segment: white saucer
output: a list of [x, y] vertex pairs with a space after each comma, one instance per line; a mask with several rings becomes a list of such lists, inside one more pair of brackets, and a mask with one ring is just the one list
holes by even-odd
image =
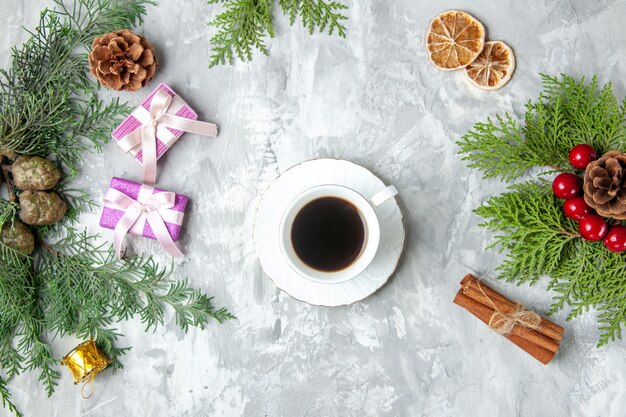
[[296, 273], [284, 260], [279, 244], [279, 226], [282, 214], [290, 202], [303, 191], [311, 187], [324, 184], [335, 184], [347, 186], [369, 197], [387, 186], [367, 169], [348, 161], [331, 159], [318, 159], [304, 162], [289, 169], [272, 182], [262, 197], [257, 210], [254, 231], [255, 250], [264, 271], [276, 286], [295, 298], [310, 304], [328, 306], [347, 305], [367, 297], [383, 286], [395, 270], [403, 249], [405, 234], [400, 209], [394, 197], [376, 209], [380, 221], [381, 237], [379, 249], [374, 259], [364, 272], [349, 281], [335, 284], [324, 284], [309, 280]]

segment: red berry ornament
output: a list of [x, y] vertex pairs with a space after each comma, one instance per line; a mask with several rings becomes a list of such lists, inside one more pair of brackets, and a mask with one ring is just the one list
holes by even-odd
[[581, 144], [574, 147], [569, 153], [569, 162], [575, 169], [584, 170], [590, 162], [596, 159], [596, 153], [593, 147], [587, 144]]
[[563, 206], [564, 212], [566, 216], [576, 221], [580, 221], [582, 218], [584, 216], [591, 213], [592, 211], [588, 204], [587, 204], [582, 196], [579, 196], [566, 200]]
[[612, 252], [621, 252], [626, 250], [626, 227], [621, 225], [616, 225], [611, 227], [611, 228], [606, 235], [603, 241], [608, 250]]
[[575, 174], [569, 173], [562, 173], [557, 176], [553, 182], [552, 187], [553, 192], [558, 198], [565, 199], [569, 199], [574, 197], [580, 193], [581, 189], [580, 179]]
[[601, 216], [594, 214], [587, 214], [580, 220], [579, 225], [579, 232], [584, 239], [592, 241], [597, 241], [603, 238], [607, 232], [608, 227], [605, 221]]

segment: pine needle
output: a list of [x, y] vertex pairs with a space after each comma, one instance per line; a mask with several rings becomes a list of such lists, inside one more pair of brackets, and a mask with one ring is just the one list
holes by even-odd
[[[163, 324], [165, 306], [175, 309], [177, 324], [186, 331], [190, 326], [203, 327], [211, 321], [221, 322], [235, 317], [223, 308], [215, 308], [207, 295], [189, 286], [187, 280], [175, 281], [171, 269], [159, 267], [152, 258], [140, 256], [122, 260], [116, 258], [110, 245], [97, 245], [96, 238], [75, 230], [78, 214], [96, 207], [87, 191], [73, 189], [70, 180], [77, 175], [85, 152], [98, 151], [108, 140], [111, 130], [131, 108], [115, 100], [105, 105], [97, 96], [98, 85], [89, 78], [85, 52], [96, 35], [139, 24], [151, 0], [74, 0], [69, 8], [60, 0], [55, 0], [56, 10], [47, 9], [42, 12], [38, 26], [22, 46], [13, 48], [11, 64], [8, 70], [0, 70], [0, 155], [38, 155], [55, 160], [64, 172], [64, 180], [54, 189], [68, 205], [69, 209], [63, 220], [55, 225], [32, 228], [38, 244], [33, 256], [27, 257], [0, 243], [0, 395], [3, 405], [11, 412], [21, 415], [10, 397], [7, 383], [12, 377], [26, 371], [35, 371], [49, 396], [59, 379], [58, 360], [53, 358], [48, 339], [70, 335], [83, 339], [94, 338], [99, 347], [112, 359], [114, 367], [122, 367], [119, 359], [129, 348], [115, 345], [121, 335], [111, 325], [120, 320], [138, 316], [149, 330]], [[16, 203], [0, 198], [0, 226], [15, 219], [19, 208]]]
[[524, 121], [521, 125], [509, 114], [499, 115], [484, 122], [477, 123], [458, 143], [463, 160], [470, 162], [467, 166], [481, 170], [485, 178], [495, 177], [510, 182], [519, 178], [534, 167], [546, 167], [566, 172], [573, 172], [568, 160], [568, 154], [572, 147], [580, 143], [590, 144], [600, 154], [612, 149], [622, 147], [626, 141], [626, 127], [624, 123], [626, 116], [626, 99], [620, 104], [613, 94], [611, 83], [600, 88], [596, 76], [588, 84], [584, 78], [580, 80], [564, 75], [560, 78], [542, 75], [544, 89], [536, 102], [528, 102]]
[[[34, 259], [35, 269], [38, 273], [35, 278], [44, 309], [47, 331], [56, 335], [76, 334], [84, 338], [94, 338], [111, 347], [119, 335], [106, 329], [110, 323], [138, 316], [149, 331], [163, 324], [164, 306], [168, 305], [175, 310], [177, 323], [185, 332], [190, 325], [202, 328], [211, 320], [222, 321], [234, 317], [222, 309], [215, 309], [208, 297], [201, 292], [190, 288], [186, 280], [178, 281], [172, 280], [172, 270], [160, 267], [149, 257], [137, 256], [122, 260], [117, 259], [110, 245], [98, 245], [95, 238], [84, 233], [69, 232], [68, 236], [48, 246], [45, 251], [38, 251]], [[116, 352], [107, 348], [109, 355], [117, 356]]]
[[342, 23], [348, 18], [340, 13], [341, 10], [347, 9], [347, 6], [335, 1], [315, 0], [278, 0], [282, 10], [289, 18], [290, 24], [293, 25], [297, 17], [300, 16], [302, 25], [309, 30], [309, 34], [313, 34], [316, 28], [320, 33], [324, 32], [328, 25], [328, 34], [332, 35], [334, 31], [337, 31], [338, 35], [345, 38], [347, 29]]
[[508, 192], [491, 198], [475, 212], [486, 220], [482, 225], [496, 233], [494, 245], [507, 254], [505, 261], [497, 268], [501, 278], [519, 283], [527, 282], [532, 285], [545, 276], [549, 277], [549, 288], [556, 292], [550, 312], [553, 313], [567, 306], [570, 310], [568, 320], [592, 308], [599, 310], [598, 320], [601, 333], [598, 347], [620, 338], [622, 328], [626, 323], [626, 253], [610, 253], [601, 242], [584, 241], [578, 233], [576, 223], [565, 216], [562, 209], [562, 202], [553, 196], [546, 174], [555, 171], [573, 171], [568, 160], [569, 150], [578, 143], [590, 143], [600, 155], [609, 150], [626, 148], [626, 100], [620, 104], [614, 95], [610, 84], [601, 87], [595, 77], [589, 82], [564, 75], [557, 77], [542, 75], [544, 90], [535, 102], [528, 102], [523, 123], [518, 123], [510, 114], [500, 115], [477, 124], [458, 143], [461, 153], [469, 166], [480, 170], [486, 178], [495, 177], [507, 182], [513, 182], [537, 168], [544, 171], [537, 180], [512, 185]]
[[[273, 20], [274, 0], [208, 0], [209, 4], [223, 3], [225, 10], [219, 14], [208, 24], [217, 28], [219, 32], [211, 38], [212, 53], [209, 66], [212, 67], [219, 64], [233, 64], [236, 57], [245, 62], [252, 60], [254, 48], [265, 55], [269, 54], [265, 41], [266, 37], [274, 38], [275, 34]], [[316, 0], [279, 0], [280, 7], [284, 14], [288, 16], [290, 24], [293, 25], [297, 17], [301, 18], [302, 25], [312, 34], [317, 27], [320, 33], [327, 29], [330, 36], [335, 32], [340, 36], [345, 38], [347, 30], [344, 22], [348, 18], [340, 12], [348, 7], [336, 1]]]
[[[271, 10], [273, 6], [273, 0], [226, 0], [224, 3], [226, 10], [217, 16], [210, 24], [218, 28], [218, 33], [209, 41], [213, 46], [213, 52], [210, 62], [210, 67], [220, 64], [233, 63], [236, 56], [243, 61], [251, 61], [253, 49], [256, 48], [264, 54], [269, 55], [265, 43], [265, 36], [269, 35], [272, 39], [275, 35], [272, 21]], [[209, 3], [216, 3], [222, 0], [210, 0]]]

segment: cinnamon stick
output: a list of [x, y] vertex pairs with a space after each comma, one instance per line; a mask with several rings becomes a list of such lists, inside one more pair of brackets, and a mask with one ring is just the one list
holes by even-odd
[[[536, 330], [517, 325], [513, 327], [511, 332], [531, 341], [536, 344], [553, 352], [556, 352], [559, 348], [559, 341], [554, 339], [549, 336], [545, 335], [546, 331], [539, 323], [539, 326]], [[491, 307], [495, 313], [495, 308], [490, 304], [488, 300], [483, 300], [485, 297], [478, 289], [465, 287], [462, 291], [464, 295], [488, 307]], [[494, 300], [494, 305], [501, 313], [510, 314], [516, 310], [514, 308], [510, 309], [500, 308], [502, 303]], [[553, 333], [552, 330], [548, 330], [547, 333]]]
[[[498, 310], [505, 314], [511, 314], [518, 308], [518, 304], [509, 300], [496, 291], [489, 287], [482, 282], [478, 288], [478, 278], [471, 274], [467, 274], [460, 283], [463, 289], [464, 295], [490, 308], [494, 308], [494, 303]], [[548, 320], [542, 317], [539, 326], [535, 331], [559, 343], [563, 337], [564, 329], [563, 327]]]
[[[518, 346], [530, 355], [545, 365], [551, 361], [555, 354], [556, 353], [538, 345], [520, 335], [513, 333], [502, 335]], [[474, 315], [488, 325], [495, 310], [492, 309], [468, 297], [463, 294], [463, 289], [460, 289], [457, 293], [454, 299], [454, 303], [464, 308]]]

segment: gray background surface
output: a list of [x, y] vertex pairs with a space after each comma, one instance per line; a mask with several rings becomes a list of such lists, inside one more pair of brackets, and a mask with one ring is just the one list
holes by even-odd
[[[163, 0], [158, 7], [151, 7], [143, 27], [138, 29], [155, 44], [161, 64], [155, 80], [139, 94], [102, 94], [106, 97], [121, 97], [135, 106], [161, 81], [169, 82], [206, 120], [216, 122], [221, 130], [217, 140], [185, 135], [159, 164], [161, 187], [188, 194], [193, 200], [185, 226], [183, 244], [188, 255], [177, 263], [177, 273], [216, 296], [216, 303], [230, 307], [239, 320], [183, 334], [168, 314], [166, 326], [146, 335], [138, 319], [118, 324], [125, 344], [134, 347], [123, 359], [126, 368], [114, 375], [108, 371], [97, 377], [93, 399], [83, 400], [65, 368], [55, 396], [47, 399], [33, 374], [24, 374], [10, 383], [16, 400], [28, 416], [281, 416], [292, 417], [357, 416], [623, 416], [626, 408], [626, 349], [623, 341], [598, 350], [594, 311], [567, 323], [561, 353], [545, 368], [451, 302], [461, 277], [470, 270], [491, 278], [501, 256], [485, 249], [494, 236], [480, 228], [471, 210], [503, 186], [495, 181], [484, 181], [458, 158], [454, 142], [477, 121], [497, 112], [510, 111], [520, 116], [524, 103], [540, 91], [539, 73], [598, 74], [602, 81], [613, 81], [619, 98], [625, 94], [626, 54], [626, 1], [383, 1], [349, 1], [348, 39], [308, 34], [298, 25], [293, 27], [278, 13], [276, 38], [269, 43], [270, 57], [256, 56], [252, 63], [208, 69], [210, 28], [205, 25], [219, 10], [202, 0], [171, 2]], [[254, 209], [262, 192], [279, 172], [300, 161], [321, 157], [343, 158], [362, 164], [398, 187], [408, 235], [404, 256], [395, 276], [379, 292], [349, 307], [321, 308], [298, 302], [275, 288], [256, 262], [252, 240]], [[451, 7], [467, 10], [484, 22], [490, 38], [506, 40], [515, 50], [518, 66], [510, 85], [498, 92], [482, 92], [467, 84], [461, 73], [437, 71], [428, 61], [423, 44], [430, 18]], [[89, 156], [79, 183], [100, 199], [112, 175], [140, 180], [140, 167], [111, 143], [102, 154]], [[10, 46], [25, 39], [21, 26], [32, 28], [45, 1], [0, 0], [0, 64], [7, 65]], [[551, 301], [543, 283], [533, 288], [497, 283], [496, 288], [544, 314]], [[134, 237], [132, 245], [167, 262], [156, 243]], [[53, 342], [55, 355], [60, 358], [79, 341], [67, 338]], [[84, 219], [97, 232], [97, 213]], [[554, 320], [562, 323], [566, 314], [560, 313]]]

